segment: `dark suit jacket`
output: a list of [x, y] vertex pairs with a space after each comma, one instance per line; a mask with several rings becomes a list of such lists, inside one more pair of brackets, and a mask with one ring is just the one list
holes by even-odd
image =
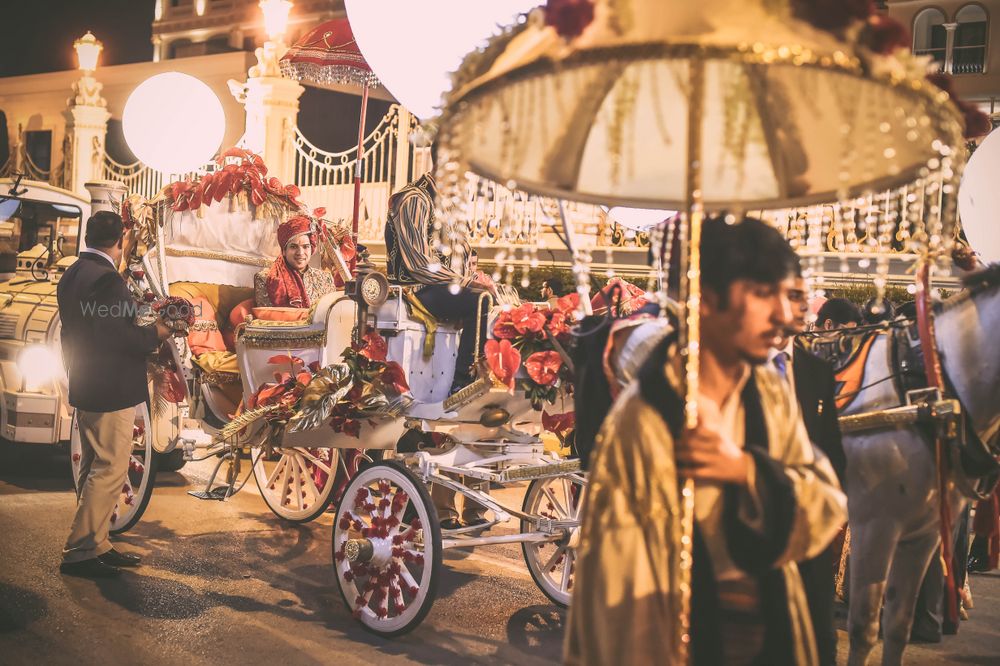
[[796, 394], [802, 413], [803, 420], [811, 441], [821, 449], [829, 459], [842, 485], [845, 481], [846, 457], [843, 448], [836, 404], [836, 387], [832, 366], [827, 362], [795, 346], [793, 353], [792, 365]]
[[63, 355], [69, 381], [69, 402], [74, 408], [94, 412], [111, 412], [134, 406], [148, 400], [146, 357], [160, 345], [155, 327], [140, 327], [134, 322], [136, 304], [123, 279], [105, 258], [91, 253], [83, 253], [60, 279], [56, 290], [62, 327], [61, 336]]
[[[843, 486], [845, 478], [846, 458], [843, 448], [836, 404], [836, 386], [832, 365], [800, 348], [794, 347], [792, 365], [796, 395], [810, 440], [826, 454]], [[798, 564], [811, 614], [821, 666], [834, 666], [836, 661], [836, 633], [833, 610], [834, 592], [834, 564], [837, 554], [830, 546], [814, 558]]]

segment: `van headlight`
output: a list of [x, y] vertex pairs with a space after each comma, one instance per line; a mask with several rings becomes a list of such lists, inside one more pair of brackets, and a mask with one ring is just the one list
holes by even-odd
[[46, 345], [32, 345], [27, 347], [19, 354], [16, 364], [22, 379], [23, 391], [37, 391], [42, 387], [63, 376], [64, 373], [61, 356]]

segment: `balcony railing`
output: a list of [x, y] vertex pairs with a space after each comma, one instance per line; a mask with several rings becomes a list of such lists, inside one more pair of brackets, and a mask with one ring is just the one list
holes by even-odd
[[953, 48], [952, 61], [952, 74], [975, 74], [984, 73], [985, 65], [986, 46], [957, 46]]

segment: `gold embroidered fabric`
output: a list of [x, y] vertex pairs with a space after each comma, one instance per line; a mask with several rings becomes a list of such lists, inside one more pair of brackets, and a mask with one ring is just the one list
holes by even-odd
[[[328, 271], [309, 266], [302, 275], [303, 281], [310, 303], [315, 304], [320, 298], [336, 289], [333, 275]], [[269, 267], [255, 274], [254, 281], [254, 298], [256, 307], [264, 307], [287, 306], [287, 304], [277, 304], [271, 303], [267, 290], [267, 280]]]

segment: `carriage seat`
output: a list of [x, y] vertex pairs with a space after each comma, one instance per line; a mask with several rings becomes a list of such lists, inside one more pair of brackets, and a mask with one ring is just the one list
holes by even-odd
[[190, 282], [180, 282], [169, 285], [170, 295], [187, 298], [195, 307], [196, 320], [188, 336], [188, 344], [195, 362], [206, 374], [208, 379], [214, 379], [224, 383], [238, 382], [239, 377], [235, 357], [235, 326], [242, 321], [253, 305], [253, 288]]
[[418, 295], [408, 288], [392, 284], [385, 302], [377, 308], [375, 313], [376, 327], [385, 334], [392, 336], [405, 331], [420, 333], [423, 338], [423, 358], [428, 360], [432, 356], [438, 331], [445, 333], [458, 333], [462, 328], [456, 323], [437, 320], [421, 303]]

